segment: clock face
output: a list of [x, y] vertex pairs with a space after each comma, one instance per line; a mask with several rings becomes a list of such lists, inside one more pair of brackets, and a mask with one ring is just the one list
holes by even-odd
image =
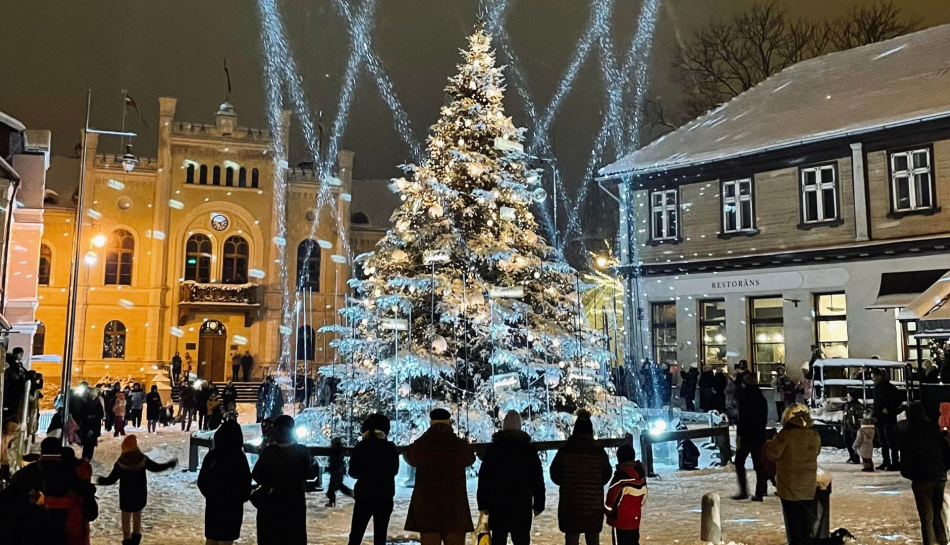
[[229, 222], [228, 218], [222, 214], [215, 214], [211, 219], [211, 224], [213, 228], [217, 231], [223, 231], [228, 228]]

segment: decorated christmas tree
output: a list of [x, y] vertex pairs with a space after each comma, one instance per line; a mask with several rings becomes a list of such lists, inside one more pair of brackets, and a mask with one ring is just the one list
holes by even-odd
[[353, 436], [364, 416], [376, 411], [389, 415], [393, 423], [392, 440], [405, 445], [428, 427], [428, 413], [433, 406], [450, 409], [462, 433], [477, 441], [489, 440], [503, 414], [514, 408], [525, 416], [527, 430], [538, 440], [563, 438], [569, 433], [576, 410], [584, 408], [593, 414], [600, 436], [619, 436], [644, 423], [632, 403], [614, 395], [608, 376], [612, 357], [603, 334], [590, 328], [579, 304], [585, 287], [574, 268], [556, 258], [555, 252], [539, 234], [530, 206], [545, 199], [539, 170], [530, 168], [521, 143], [524, 130], [516, 127], [503, 110], [504, 79], [495, 61], [489, 36], [480, 28], [471, 38], [463, 62], [447, 87], [449, 102], [430, 131], [424, 163], [405, 166], [406, 176], [393, 181], [391, 187], [404, 201], [391, 218], [393, 225], [374, 252], [355, 258], [359, 276], [350, 283], [356, 294], [341, 312], [340, 324], [322, 330], [337, 334], [338, 364], [322, 368], [320, 373], [338, 383], [336, 402], [332, 407], [308, 411], [299, 417], [322, 431], [318, 435]]

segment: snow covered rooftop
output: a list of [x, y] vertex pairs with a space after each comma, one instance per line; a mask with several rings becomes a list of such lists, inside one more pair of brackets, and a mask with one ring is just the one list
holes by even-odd
[[23, 131], [27, 128], [20, 121], [7, 114], [0, 112], [0, 123], [7, 126], [11, 128], [15, 131]]
[[641, 174], [708, 163], [733, 158], [950, 115], [950, 25], [943, 25], [881, 42], [800, 62], [776, 74], [717, 108], [600, 170], [601, 177], [608, 178], [626, 174]]

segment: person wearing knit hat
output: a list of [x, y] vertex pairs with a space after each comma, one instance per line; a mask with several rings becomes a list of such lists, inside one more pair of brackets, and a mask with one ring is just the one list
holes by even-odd
[[646, 472], [642, 464], [636, 458], [636, 452], [631, 444], [623, 444], [617, 451], [617, 462], [616, 470], [609, 486], [605, 505], [607, 510], [607, 523], [616, 530], [616, 544], [621, 545], [639, 545], [639, 529], [641, 522], [642, 507], [647, 498]]
[[388, 526], [394, 508], [395, 480], [399, 470], [399, 455], [395, 444], [386, 439], [390, 429], [390, 421], [384, 414], [376, 413], [366, 418], [361, 427], [362, 439], [353, 449], [349, 462], [349, 476], [357, 480], [354, 489], [355, 503], [353, 511], [349, 541], [349, 545], [359, 545], [362, 541], [371, 518], [374, 525], [374, 545], [383, 545], [387, 543]]
[[510, 534], [513, 545], [529, 545], [530, 533], [533, 520], [532, 514], [538, 515], [545, 509], [545, 487], [542, 466], [537, 450], [531, 444], [531, 437], [522, 430], [522, 417], [517, 411], [511, 410], [504, 417], [502, 431], [497, 432], [483, 455], [478, 482], [477, 501], [479, 511], [488, 515], [492, 542], [497, 545], [506, 545]]
[[121, 444], [122, 453], [114, 465], [110, 475], [98, 478], [98, 485], [108, 486], [119, 482], [119, 504], [121, 513], [123, 536], [122, 545], [138, 545], [142, 541], [141, 518], [141, 513], [147, 504], [147, 471], [158, 472], [176, 467], [178, 460], [174, 458], [167, 462], [161, 463], [156, 462], [141, 452], [135, 435], [129, 435], [124, 438]]
[[466, 534], [474, 530], [468, 499], [466, 484], [466, 469], [475, 463], [475, 455], [468, 441], [457, 436], [452, 428], [450, 412], [443, 408], [436, 408], [430, 414], [431, 427], [410, 446], [404, 456], [406, 463], [416, 469], [416, 482], [408, 512], [405, 530], [420, 533], [422, 545], [459, 545], [464, 543]]
[[588, 545], [597, 545], [604, 520], [604, 486], [611, 480], [612, 470], [607, 453], [594, 442], [592, 419], [589, 413], [583, 411], [578, 414], [572, 434], [564, 446], [559, 449], [551, 465], [550, 472], [552, 481], [560, 487], [558, 511], [559, 528], [566, 536], [566, 545], [578, 545], [581, 533], [585, 535], [585, 539]]

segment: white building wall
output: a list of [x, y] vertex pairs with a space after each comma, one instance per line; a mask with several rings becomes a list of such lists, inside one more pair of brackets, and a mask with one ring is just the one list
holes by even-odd
[[[801, 376], [801, 364], [810, 359], [812, 346], [817, 342], [813, 300], [816, 294], [845, 291], [846, 298], [850, 357], [869, 357], [876, 354], [883, 359], [896, 360], [900, 358], [900, 341], [896, 310], [866, 310], [877, 298], [882, 273], [887, 273], [950, 268], [950, 257], [944, 255], [914, 256], [903, 255], [895, 258], [842, 263], [834, 265], [811, 265], [719, 273], [688, 274], [647, 278], [644, 285], [650, 303], [675, 300], [677, 307], [678, 362], [683, 366], [699, 359], [699, 301], [703, 299], [725, 298], [726, 307], [728, 364], [732, 365], [743, 359], [751, 360], [751, 347], [748, 296], [781, 296], [784, 300], [783, 311], [786, 351], [786, 366], [793, 377]], [[920, 293], [930, 286], [919, 286]]]

